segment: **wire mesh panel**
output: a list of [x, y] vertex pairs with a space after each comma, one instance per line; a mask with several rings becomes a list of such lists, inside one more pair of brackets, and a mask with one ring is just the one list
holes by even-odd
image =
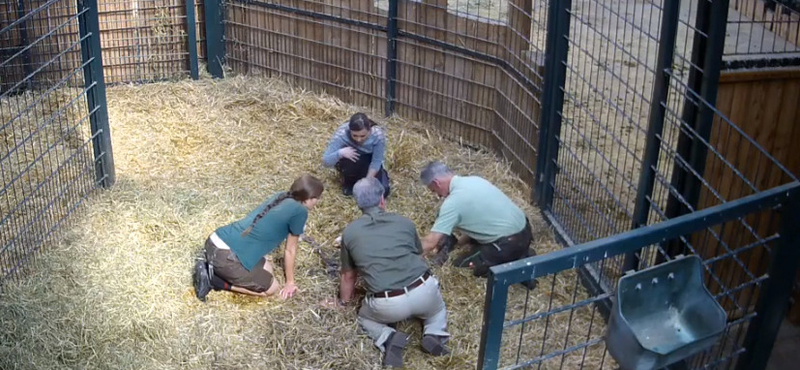
[[743, 62], [759, 62], [763, 65], [800, 65], [800, 2], [793, 0], [730, 0], [727, 34], [731, 35], [727, 38], [724, 53], [727, 60]]
[[[795, 197], [800, 185], [796, 182], [791, 184], [655, 225], [560, 251], [493, 268], [489, 283], [482, 344], [481, 369], [503, 368], [570, 369], [617, 369], [617, 365], [606, 349], [607, 335], [606, 318], [615, 310], [614, 290], [586, 289], [595, 281], [586, 267], [595, 264], [613, 263], [614, 257], [646, 246], [668, 259], [672, 258], [661, 246], [675, 240], [682, 240], [688, 247], [687, 254], [695, 254], [703, 260], [703, 283], [727, 314], [727, 324], [721, 336], [714, 345], [686, 359], [685, 364], [688, 369], [734, 369], [738, 365], [749, 369], [747, 360], [740, 357], [746, 352], [755, 350], [750, 346], [761, 330], [777, 330], [778, 319], [773, 326], [760, 326], [781, 315], [782, 309], [766, 304], [761, 294], [773, 294], [779, 285], [781, 297], [788, 297], [791, 285], [775, 279], [796, 274], [797, 263], [782, 266], [781, 257], [796, 253], [795, 242], [796, 236], [790, 233], [798, 213]], [[758, 225], [771, 225], [777, 214], [774, 208], [779, 208], [788, 219], [777, 230], [762, 229], [749, 237], [739, 233], [739, 238], [718, 238], [726, 229], [741, 227], [745, 221]], [[533, 292], [510, 286], [530, 278], [537, 278], [538, 286]], [[723, 244], [727, 251], [721, 254], [707, 252]], [[769, 268], [762, 268], [764, 261], [769, 262]]]
[[552, 213], [573, 241], [578, 243], [622, 232], [632, 227], [638, 178], [641, 167], [654, 83], [662, 10], [661, 1], [585, 1], [560, 2], [557, 12], [563, 12], [562, 21], [567, 23], [557, 37], [565, 42], [569, 49], [565, 59], [557, 60], [557, 64], [564, 64], [566, 68], [563, 89], [563, 107], [553, 106], [556, 111], [550, 118], [560, 120], [560, 133], [554, 132], [557, 148], [554, 172]]
[[95, 188], [97, 183], [96, 171], [101, 160], [95, 161], [93, 154], [97, 149], [97, 140], [103, 133], [91, 129], [99, 109], [88, 102], [97, 102], [99, 85], [90, 83], [88, 88], [76, 87], [94, 79], [83, 74], [91, 65], [82, 61], [81, 51], [93, 55], [88, 49], [90, 35], [79, 37], [79, 20], [87, 17], [88, 7], [77, 8], [75, 2], [60, 0], [7, 2], [0, 4], [0, 49], [3, 55], [0, 65], [0, 172], [3, 186], [0, 190], [0, 286], [12, 278], [17, 278], [45, 244], [54, 240], [60, 227]]
[[186, 18], [186, 0], [136, 0], [130, 1], [106, 0], [99, 2], [102, 46], [106, 79], [108, 83], [127, 82], [143, 82], [184, 77], [189, 73], [189, 57]]
[[385, 16], [369, 1], [345, 0], [320, 2], [313, 1], [245, 2], [233, 1], [226, 3], [225, 32], [226, 62], [235, 73], [262, 73], [287, 76], [300, 86], [313, 89], [318, 88], [347, 101], [377, 109], [384, 107], [386, 54]]
[[492, 148], [510, 160], [515, 171], [529, 184], [533, 184], [539, 119], [541, 108], [541, 88], [543, 81], [544, 55], [542, 42], [546, 26], [546, 8], [542, 4], [524, 0], [505, 2], [483, 0], [478, 2], [438, 1], [400, 1], [398, 52], [398, 114], [419, 120], [433, 122], [451, 137], [462, 139], [471, 144]]

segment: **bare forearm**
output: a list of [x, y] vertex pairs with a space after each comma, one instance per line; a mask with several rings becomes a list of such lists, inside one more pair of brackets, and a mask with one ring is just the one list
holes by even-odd
[[425, 236], [422, 240], [422, 245], [424, 253], [428, 253], [434, 250], [438, 247], [440, 241], [443, 235], [439, 233], [432, 232]]
[[341, 273], [341, 281], [340, 285], [339, 294], [340, 299], [344, 302], [348, 302], [353, 298], [355, 289], [356, 275], [354, 271], [347, 271]]
[[296, 249], [287, 247], [284, 254], [284, 266], [285, 280], [286, 284], [294, 283], [294, 269], [295, 265]]

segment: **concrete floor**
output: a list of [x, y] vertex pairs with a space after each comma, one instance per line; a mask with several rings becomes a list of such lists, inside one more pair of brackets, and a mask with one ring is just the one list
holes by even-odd
[[775, 343], [770, 359], [767, 366], [766, 370], [787, 370], [800, 368], [800, 326], [795, 326], [784, 320]]

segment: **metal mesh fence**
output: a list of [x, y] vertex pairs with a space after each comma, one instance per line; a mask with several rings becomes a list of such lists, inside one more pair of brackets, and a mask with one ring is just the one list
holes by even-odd
[[168, 0], [109, 1], [99, 2], [101, 34], [106, 80], [110, 83], [123, 82], [143, 82], [184, 77], [189, 73], [189, 58], [186, 17], [186, 1]]
[[[196, 9], [202, 10], [202, 3], [183, 0], [142, 0], [126, 1], [102, 0], [98, 3], [104, 70], [107, 83], [144, 82], [180, 78], [189, 75], [197, 61], [192, 54], [203, 50], [204, 23], [196, 17]], [[24, 12], [40, 8], [42, 16], [26, 23], [33, 33], [38, 29], [50, 29], [66, 22], [70, 16], [66, 6], [53, 6], [41, 7], [46, 1], [10, 1], [2, 5], [3, 21], [11, 22], [21, 17]], [[66, 40], [79, 34], [76, 28], [62, 27], [54, 38], [39, 46], [40, 51], [32, 56], [43, 61], [53, 57], [67, 47]], [[55, 64], [48, 68], [48, 72], [60, 75], [79, 67], [81, 62], [80, 54], [72, 49]], [[23, 69], [24, 61], [18, 61], [6, 69], [10, 72], [22, 77]], [[16, 37], [25, 42], [33, 42], [24, 30]], [[77, 79], [69, 82], [70, 86], [78, 86], [83, 82]], [[188, 23], [195, 24], [194, 34], [189, 33]], [[193, 13], [187, 19], [187, 4], [192, 7]], [[197, 41], [190, 49], [190, 40], [194, 36]], [[49, 78], [44, 75], [38, 79]], [[10, 71], [12, 66], [16, 72]], [[36, 59], [29, 62], [36, 63]]]
[[[320, 89], [351, 102], [377, 110], [381, 109], [443, 128], [442, 132], [475, 145], [494, 148], [507, 157], [527, 182], [533, 184], [543, 76], [546, 26], [546, 3], [523, 0], [491, 2], [425, 1], [347, 1], [256, 2], [230, 1], [224, 4], [224, 56], [227, 66], [237, 73], [265, 73], [287, 76], [303, 87]], [[215, 49], [213, 39], [208, 50]]]
[[[487, 339], [493, 327], [502, 335], [483, 346], [490, 351], [485, 354], [480, 368], [617, 369], [618, 365], [607, 349], [609, 315], [615, 315], [616, 290], [592, 289], [595, 278], [587, 267], [594, 265], [604, 268], [619, 254], [650, 245], [646, 248], [668, 260], [672, 258], [661, 246], [680, 239], [688, 246], [687, 252], [701, 257], [703, 282], [711, 294], [727, 314], [727, 325], [714, 345], [686, 359], [680, 368], [693, 369], [725, 369], [750, 368], [742, 357], [748, 351], [753, 352], [752, 344], [764, 322], [756, 322], [756, 316], [771, 316], [770, 306], [759, 302], [778, 278], [777, 265], [773, 264], [767, 272], [764, 261], [775, 261], [777, 253], [793, 252], [792, 237], [786, 234], [791, 222], [786, 222], [780, 232], [777, 228], [757, 227], [758, 231], [750, 235], [739, 233], [733, 238], [719, 238], [728, 229], [738, 229], [747, 223], [763, 226], [775, 224], [777, 213], [770, 208], [783, 204], [783, 208], [794, 207], [796, 218], [798, 205], [785, 203], [791, 196], [778, 198], [774, 195], [796, 192], [798, 184], [768, 194], [760, 193], [760, 199], [746, 199], [733, 206], [730, 202], [706, 214], [693, 213], [656, 226], [655, 233], [640, 233], [630, 232], [538, 258], [498, 269], [490, 284], [494, 295], [487, 316], [496, 319], [483, 328]], [[534, 276], [538, 282], [538, 289], [549, 292], [544, 299], [534, 291], [518, 292], [508, 288], [523, 276]], [[495, 315], [496, 300], [505, 301], [506, 308]], [[629, 356], [636, 356], [642, 349], [630, 348]], [[717, 218], [714, 222], [707, 218], [712, 212]], [[763, 203], [765, 210], [759, 210], [758, 203]], [[789, 271], [787, 276], [794, 276], [794, 271]], [[669, 299], [661, 296], [652, 299]]]
[[[378, 109], [384, 107], [386, 53], [385, 18], [370, 2], [349, 0], [323, 3], [310, 1], [294, 2], [229, 2], [225, 4], [225, 32], [226, 62], [230, 68], [239, 73], [261, 73], [287, 76], [302, 87], [320, 87], [327, 92], [353, 102]], [[320, 14], [316, 17], [308, 17], [309, 12]]]
[[[759, 43], [760, 48], [737, 52], [745, 28], [735, 20], [738, 3], [723, 0], [643, 1], [551, 0], [543, 3], [524, 0], [467, 2], [435, 0], [413, 1], [261, 2], [225, 1], [220, 42], [208, 36], [209, 62], [221, 57], [233, 72], [285, 75], [304, 88], [323, 90], [350, 102], [432, 124], [446, 135], [497, 151], [510, 161], [516, 173], [535, 188], [534, 196], [564, 244], [570, 246], [662, 223], [760, 193], [795, 180], [800, 163], [788, 148], [797, 132], [791, 107], [799, 105], [800, 89], [773, 71], [742, 75], [723, 73], [746, 54], [760, 60], [792, 57], [790, 51]], [[593, 309], [613, 291], [622, 272], [657, 265], [679, 254], [697, 254], [707, 262], [707, 285], [729, 312], [730, 326], [745, 325], [752, 317], [754, 290], [767, 268], [779, 218], [773, 212], [753, 213], [746, 217], [722, 220], [705, 231], [663, 236], [668, 239], [588, 262], [552, 277], [549, 306], [515, 296], [510, 314], [521, 314], [518, 324], [531, 321], [530, 312], [544, 324], [526, 336], [524, 328], [510, 336], [521, 342], [541, 344], [542, 348], [516, 348], [511, 367], [531, 366], [605, 368], [600, 334], [603, 320], [596, 321]], [[745, 344], [731, 336], [714, 353], [693, 359], [694, 368], [729, 366]], [[590, 329], [573, 331], [570, 325], [578, 309]], [[547, 321], [550, 314], [566, 323], [550, 338]], [[556, 296], [567, 290], [572, 297]]]
[[[571, 5], [569, 31], [570, 52], [565, 60], [564, 105], [557, 113], [561, 130], [555, 134], [557, 157], [553, 159], [554, 170], [550, 176], [553, 200], [549, 214], [570, 243], [580, 243], [616, 234], [632, 228], [662, 221], [687, 213], [763, 191], [796, 178], [760, 144], [765, 134], [752, 127], [741, 128], [716, 107], [718, 101], [731, 104], [733, 91], [718, 83], [722, 61], [710, 51], [705, 57], [697, 51], [723, 47], [724, 33], [711, 40], [708, 35], [714, 28], [725, 31], [725, 18], [709, 19], [715, 5], [704, 1], [686, 1], [667, 10], [653, 3], [595, 3], [590, 1]], [[628, 266], [621, 257], [598, 268], [599, 278], [608, 280], [609, 286]], [[777, 110], [762, 129], [775, 133], [780, 130], [792, 130], [790, 122], [774, 123], [779, 119]], [[739, 122], [766, 122], [751, 116], [736, 116]], [[666, 11], [671, 13], [673, 27], [665, 26]], [[716, 70], [716, 82], [703, 84], [701, 76], [713, 79]], [[663, 40], [674, 47], [658, 48]], [[583, 14], [594, 14], [602, 20], [590, 19]], [[661, 31], [670, 33], [667, 40]], [[662, 68], [658, 69], [660, 55]]]
[[44, 245], [55, 240], [62, 224], [69, 221], [70, 217], [96, 186], [96, 169], [98, 165], [93, 156], [100, 132], [90, 130], [91, 117], [97, 113], [97, 108], [90, 110], [88, 102], [96, 97], [98, 85], [81, 88], [89, 62], [82, 62], [81, 51], [89, 46], [90, 36], [79, 36], [79, 19], [86, 16], [87, 8], [77, 8], [75, 2], [59, 0], [0, 3], [0, 47], [3, 57], [0, 63], [0, 171], [3, 186], [0, 190], [0, 285], [12, 278], [18, 278]]
[[776, 65], [800, 65], [800, 2], [793, 0], [730, 0], [727, 32], [729, 36], [726, 41], [724, 53], [727, 60], [734, 60], [743, 65], [769, 64]]

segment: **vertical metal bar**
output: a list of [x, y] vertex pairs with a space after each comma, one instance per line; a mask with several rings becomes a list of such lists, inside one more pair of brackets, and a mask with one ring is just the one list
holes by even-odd
[[[649, 213], [651, 208], [650, 201], [653, 191], [659, 156], [666, 108], [670, 86], [670, 70], [672, 65], [679, 21], [681, 0], [674, 0], [665, 2], [663, 9], [659, 44], [653, 93], [650, 105], [650, 115], [644, 156], [638, 183], [633, 219], [632, 229], [647, 225]], [[633, 253], [626, 254], [622, 269], [626, 271], [637, 268], [640, 259]]]
[[106, 88], [103, 69], [98, 8], [97, 0], [77, 0], [78, 10], [87, 9], [79, 18], [79, 31], [81, 39], [81, 54], [84, 65], [84, 78], [88, 109], [90, 116], [90, 125], [93, 138], [93, 152], [94, 156], [97, 182], [101, 187], [109, 187], [115, 183], [115, 168], [113, 158], [106, 97]]
[[199, 74], [197, 42], [195, 4], [194, 0], [186, 0], [186, 16], [187, 38], [187, 48], [189, 55], [189, 66], [191, 78], [195, 80], [199, 80]]
[[[33, 67], [30, 53], [30, 49], [23, 51], [22, 57], [23, 61], [23, 71], [24, 75], [22, 77], [26, 87], [28, 90], [32, 89], [33, 78], [31, 75], [33, 72]], [[28, 46], [30, 42], [28, 38], [27, 29], [27, 21], [23, 21], [18, 24], [20, 39], [20, 49], [23, 49]], [[25, 15], [25, 0], [19, 0], [17, 6], [17, 15], [18, 19], [22, 19]]]
[[491, 269], [487, 281], [487, 288], [485, 298], [483, 323], [482, 328], [478, 362], [478, 370], [494, 370], [498, 368], [501, 346], [503, 327], [507, 305], [508, 291], [508, 285], [501, 281], [497, 280]]
[[224, 74], [223, 67], [225, 55], [224, 24], [224, 7], [223, 0], [208, 0], [204, 3], [206, 32], [207, 66], [208, 71], [214, 78], [223, 78]]
[[[691, 68], [688, 87], [697, 93], [706, 103], [716, 105], [718, 87], [725, 41], [729, 0], [719, 0], [709, 4], [707, 0], [699, 0]], [[691, 134], [685, 130], [681, 130], [676, 152], [679, 157], [685, 159], [688, 165], [703, 177], [708, 147], [702, 142], [709, 140], [715, 113], [702, 101], [697, 101], [687, 90], [681, 124], [690, 127], [696, 134]], [[696, 209], [701, 187], [701, 181], [682, 167], [676, 159], [670, 184], [684, 199], [688, 206], [671, 193], [668, 198], [665, 214], [669, 219], [690, 212], [690, 207]], [[683, 254], [685, 247], [680, 240], [674, 240], [664, 247], [669, 255]], [[659, 256], [657, 263], [664, 262], [665, 256]]]
[[558, 139], [561, 128], [561, 113], [564, 101], [564, 91], [566, 79], [568, 48], [571, 0], [552, 0], [549, 5], [548, 16], [548, 27], [546, 49], [544, 96], [542, 100], [541, 123], [536, 173], [539, 191], [538, 203], [541, 210], [549, 210], [552, 204], [553, 196], [553, 190], [548, 186], [555, 179], [558, 150]]
[[781, 221], [779, 230], [780, 238], [777, 246], [774, 250], [767, 273], [769, 277], [759, 294], [758, 302], [756, 306], [756, 316], [750, 323], [744, 343], [745, 352], [738, 363], [737, 370], [761, 370], [765, 369], [781, 324], [788, 308], [789, 299], [796, 277], [797, 270], [800, 265], [800, 232], [797, 227], [800, 223], [800, 191], [792, 191], [789, 197], [789, 201], [781, 207], [780, 212]]
[[[711, 6], [711, 16], [708, 35], [709, 43], [704, 65], [703, 81], [700, 95], [707, 103], [701, 102], [697, 120], [696, 131], [698, 137], [705, 141], [709, 140], [715, 114], [712, 107], [716, 106], [725, 40], [729, 5], [729, 0], [714, 0]], [[691, 150], [689, 164], [699, 175], [703, 176], [705, 167], [708, 148], [701, 140], [694, 140]], [[702, 186], [700, 179], [690, 176], [686, 185], [685, 198], [691, 206], [696, 208]]]
[[386, 107], [385, 115], [388, 117], [392, 115], [395, 109], [396, 91], [397, 55], [398, 18], [398, 5], [399, 0], [389, 0], [388, 16], [387, 21], [387, 60], [386, 93]]

